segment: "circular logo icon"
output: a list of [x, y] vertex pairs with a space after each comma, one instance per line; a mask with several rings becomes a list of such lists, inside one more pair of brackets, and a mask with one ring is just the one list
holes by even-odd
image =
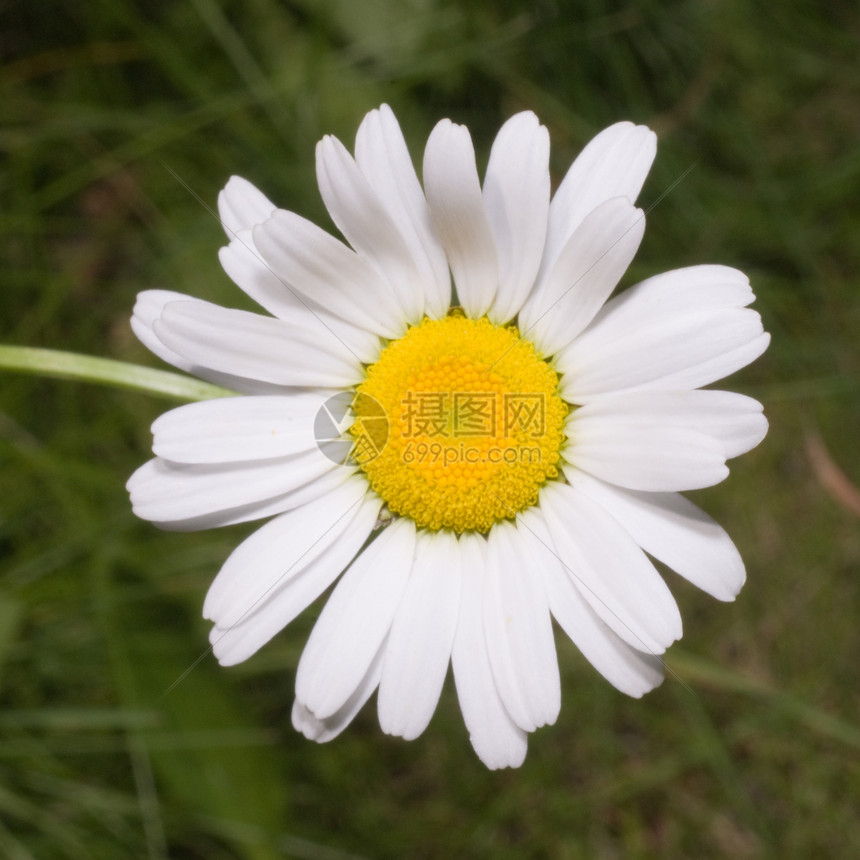
[[384, 409], [373, 397], [360, 393], [341, 392], [325, 401], [316, 414], [314, 424], [314, 436], [319, 449], [329, 460], [342, 465], [361, 465], [375, 459], [383, 450], [388, 440], [389, 424]]

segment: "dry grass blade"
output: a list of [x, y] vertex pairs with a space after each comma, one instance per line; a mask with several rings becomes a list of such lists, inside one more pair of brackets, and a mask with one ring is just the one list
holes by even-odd
[[804, 435], [806, 452], [816, 477], [823, 488], [841, 507], [860, 518], [860, 490], [850, 479], [832, 457], [822, 438], [817, 431], [808, 430]]

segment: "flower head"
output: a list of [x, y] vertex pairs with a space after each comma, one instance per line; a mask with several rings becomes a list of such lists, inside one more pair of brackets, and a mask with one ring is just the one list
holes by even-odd
[[337, 580], [298, 664], [292, 723], [309, 738], [325, 742], [343, 730], [376, 689], [382, 730], [409, 739], [423, 732], [435, 709], [450, 661], [471, 744], [488, 767], [517, 766], [525, 757], [527, 733], [557, 719], [560, 687], [552, 617], [599, 672], [622, 692], [639, 697], [662, 681], [661, 653], [682, 634], [679, 609], [649, 555], [722, 601], [734, 599], [745, 578], [743, 563], [725, 531], [678, 492], [713, 485], [727, 477], [726, 460], [758, 445], [768, 428], [759, 403], [743, 395], [702, 388], [752, 362], [768, 345], [746, 276], [733, 269], [707, 264], [654, 276], [610, 298], [643, 238], [645, 216], [634, 204], [656, 152], [655, 134], [643, 126], [619, 122], [590, 141], [550, 199], [549, 134], [531, 112], [517, 114], [500, 129], [481, 185], [468, 130], [443, 119], [425, 147], [422, 189], [394, 115], [386, 105], [368, 114], [359, 128], [354, 154], [328, 136], [316, 148], [321, 195], [347, 245], [293, 212], [278, 209], [248, 181], [233, 177], [218, 199], [228, 243], [219, 254], [224, 270], [268, 315], [232, 310], [165, 290], [141, 293], [131, 323], [139, 338], [163, 360], [243, 395], [191, 404], [168, 412], [153, 424], [155, 456], [128, 481], [136, 514], [171, 529], [206, 528], [271, 517], [229, 556], [204, 601], [214, 654], [227, 666], [249, 658]]

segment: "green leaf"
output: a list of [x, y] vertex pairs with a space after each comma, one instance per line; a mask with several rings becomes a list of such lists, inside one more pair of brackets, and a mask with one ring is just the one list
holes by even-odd
[[0, 689], [2, 689], [2, 670], [10, 647], [14, 640], [22, 618], [23, 606], [20, 600], [9, 591], [0, 589]]

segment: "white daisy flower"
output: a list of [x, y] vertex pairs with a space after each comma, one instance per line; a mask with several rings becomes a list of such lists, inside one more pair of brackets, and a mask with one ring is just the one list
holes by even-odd
[[530, 111], [512, 117], [497, 134], [482, 185], [468, 130], [445, 119], [434, 128], [424, 152], [423, 191], [393, 112], [385, 106], [368, 114], [359, 128], [353, 157], [335, 137], [325, 137], [317, 147], [317, 176], [325, 205], [348, 245], [293, 212], [278, 209], [249, 182], [233, 177], [218, 199], [228, 243], [219, 256], [227, 274], [270, 315], [223, 308], [173, 292], [141, 293], [131, 323], [138, 337], [162, 360], [242, 394], [175, 408], [153, 423], [155, 457], [128, 481], [135, 513], [170, 529], [200, 529], [272, 517], [234, 550], [213, 582], [204, 605], [214, 653], [224, 666], [248, 659], [335, 582], [298, 665], [292, 723], [309, 738], [327, 742], [343, 730], [376, 689], [381, 729], [409, 740], [423, 733], [435, 709], [450, 661], [464, 719], [477, 755], [492, 769], [521, 764], [530, 732], [557, 719], [561, 702], [552, 617], [609, 683], [638, 698], [662, 681], [661, 653], [682, 634], [678, 607], [650, 555], [720, 600], [733, 600], [746, 578], [743, 563], [727, 532], [678, 492], [715, 485], [728, 475], [726, 461], [758, 445], [768, 428], [759, 403], [739, 394], [701, 388], [754, 361], [768, 345], [746, 276], [730, 267], [703, 265], [654, 276], [608, 299], [637, 251], [646, 218], [634, 204], [657, 150], [653, 131], [622, 121], [590, 141], [550, 200], [549, 134]]

